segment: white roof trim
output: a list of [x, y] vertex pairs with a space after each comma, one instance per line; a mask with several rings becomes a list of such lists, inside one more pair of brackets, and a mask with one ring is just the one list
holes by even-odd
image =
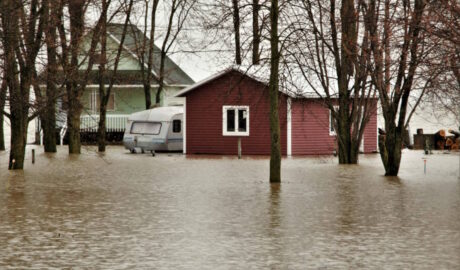
[[220, 77], [233, 70], [234, 69], [226, 69], [224, 70], [219, 72], [194, 84], [182, 90], [175, 95], [173, 96], [176, 97], [181, 97], [185, 94], [205, 84], [214, 80], [215, 79]]
[[[181, 97], [187, 93], [194, 90], [195, 89], [224, 75], [232, 71], [236, 71], [263, 84], [268, 86], [268, 82], [267, 82], [256, 76], [251, 74], [242, 69], [238, 67], [232, 66], [211, 76], [196, 83], [184, 89], [176, 94], [175, 97]], [[293, 93], [286, 92], [284, 91], [280, 90], [278, 91], [290, 97], [294, 98], [298, 97]]]

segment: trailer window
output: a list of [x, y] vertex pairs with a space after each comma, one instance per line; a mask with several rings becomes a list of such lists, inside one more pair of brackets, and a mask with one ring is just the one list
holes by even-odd
[[249, 136], [249, 106], [223, 106], [223, 136]]
[[131, 133], [134, 134], [142, 134], [153, 135], [157, 135], [160, 133], [161, 127], [161, 123], [157, 122], [133, 122], [132, 126], [131, 127]]
[[181, 120], [173, 120], [173, 131], [174, 133], [178, 133], [181, 132]]

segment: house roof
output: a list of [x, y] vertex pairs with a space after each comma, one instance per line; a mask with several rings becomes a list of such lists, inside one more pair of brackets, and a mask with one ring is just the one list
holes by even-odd
[[[199, 87], [219, 78], [229, 73], [234, 71], [239, 73], [261, 83], [268, 87], [269, 83], [269, 77], [270, 73], [268, 68], [264, 66], [259, 66], [243, 67], [238, 65], [234, 65], [219, 72], [194, 84], [190, 86], [185, 88], [175, 95], [177, 97], [182, 97]], [[286, 95], [294, 98], [299, 96], [293, 92], [285, 91], [280, 88], [280, 92]]]
[[[194, 81], [173, 61], [166, 55], [164, 67], [165, 74], [164, 76], [166, 84], [173, 85], [190, 85], [194, 83]], [[144, 36], [146, 39], [146, 44], [148, 44], [149, 40], [137, 26], [130, 24], [128, 27], [124, 43], [124, 48], [134, 57], [138, 60], [139, 52], [138, 54], [139, 45], [142, 44]], [[107, 25], [107, 32], [112, 39], [119, 43], [121, 39], [123, 31], [123, 24], [116, 24], [112, 23]], [[153, 74], [157, 77], [160, 71], [160, 57], [161, 51], [158, 47], [154, 45], [153, 58]], [[143, 57], [146, 64], [148, 56], [146, 51]]]
[[[249, 66], [233, 65], [211, 76], [185, 88], [175, 95], [177, 97], [182, 97], [199, 87], [223, 76], [233, 71], [239, 72], [239, 73], [263, 84], [267, 86], [269, 85], [270, 69], [268, 65], [253, 65]], [[288, 78], [280, 79], [279, 93], [280, 92], [292, 98], [322, 99], [326, 97], [324, 90], [322, 90], [321, 86], [315, 86], [317, 90], [314, 90], [310, 84], [306, 82], [302, 75], [300, 75], [298, 71], [291, 70]], [[331, 98], [338, 98], [338, 91], [331, 85]], [[372, 99], [378, 97], [377, 92], [375, 95], [368, 97]], [[286, 75], [281, 73], [284, 72], [280, 70], [280, 76], [284, 76]]]
[[[178, 65], [167, 56], [165, 57], [165, 84], [168, 85], [185, 86], [193, 84], [194, 82]], [[118, 69], [114, 84], [117, 85], [125, 85], [142, 84], [142, 72], [139, 70], [122, 70]], [[135, 25], [129, 25], [123, 48], [133, 57], [138, 60], [136, 52], [136, 40], [142, 39], [142, 33]], [[123, 29], [123, 24], [108, 24], [107, 27], [108, 36], [119, 45], [120, 41]], [[153, 64], [153, 68], [152, 72], [155, 80], [158, 80], [158, 75], [160, 68], [160, 56], [161, 50], [156, 46], [154, 47]], [[89, 73], [87, 84], [98, 84], [100, 80], [97, 69], [93, 69]], [[65, 80], [65, 75], [62, 70], [58, 70], [56, 74], [56, 82], [61, 85]], [[38, 78], [39, 83], [42, 84], [46, 83], [46, 69], [45, 69], [39, 73]], [[79, 70], [78, 73], [82, 76], [85, 72], [85, 70]], [[112, 72], [109, 69], [107, 76]], [[147, 38], [147, 45], [149, 41]], [[104, 80], [107, 81], [108, 77]]]

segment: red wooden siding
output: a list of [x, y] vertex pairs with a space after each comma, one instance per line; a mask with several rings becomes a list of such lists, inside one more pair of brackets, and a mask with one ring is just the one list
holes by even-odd
[[363, 134], [364, 138], [364, 151], [365, 153], [369, 153], [376, 152], [378, 149], [378, 145], [377, 138], [378, 140], [377, 131], [377, 107], [375, 104], [374, 108], [373, 113], [367, 124]]
[[293, 100], [291, 109], [293, 114], [291, 115], [292, 121], [292, 155], [298, 155], [332, 154], [334, 149], [334, 137], [329, 135], [329, 110], [313, 99], [300, 99], [298, 100]]
[[[223, 115], [222, 108], [225, 105], [242, 105], [249, 106], [249, 136], [242, 136], [242, 155], [259, 154], [266, 155], [270, 153], [269, 107], [268, 87], [235, 71], [233, 71], [213, 80], [186, 94], [186, 152], [189, 154], [226, 154], [230, 155], [237, 154], [237, 136], [222, 136], [222, 127]], [[279, 110], [280, 114], [281, 138], [282, 153], [286, 156], [287, 150], [286, 146], [287, 138], [287, 112], [286, 97], [281, 94]]]
[[[292, 113], [292, 155], [317, 155], [332, 154], [335, 147], [335, 137], [329, 133], [329, 123], [329, 110], [316, 99], [299, 99], [293, 100], [291, 109]], [[364, 132], [364, 152], [369, 153], [377, 150], [377, 118], [374, 112]]]

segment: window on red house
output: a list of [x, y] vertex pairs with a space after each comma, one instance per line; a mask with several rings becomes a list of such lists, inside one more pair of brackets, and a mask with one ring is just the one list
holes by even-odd
[[249, 136], [249, 106], [223, 106], [223, 136]]

